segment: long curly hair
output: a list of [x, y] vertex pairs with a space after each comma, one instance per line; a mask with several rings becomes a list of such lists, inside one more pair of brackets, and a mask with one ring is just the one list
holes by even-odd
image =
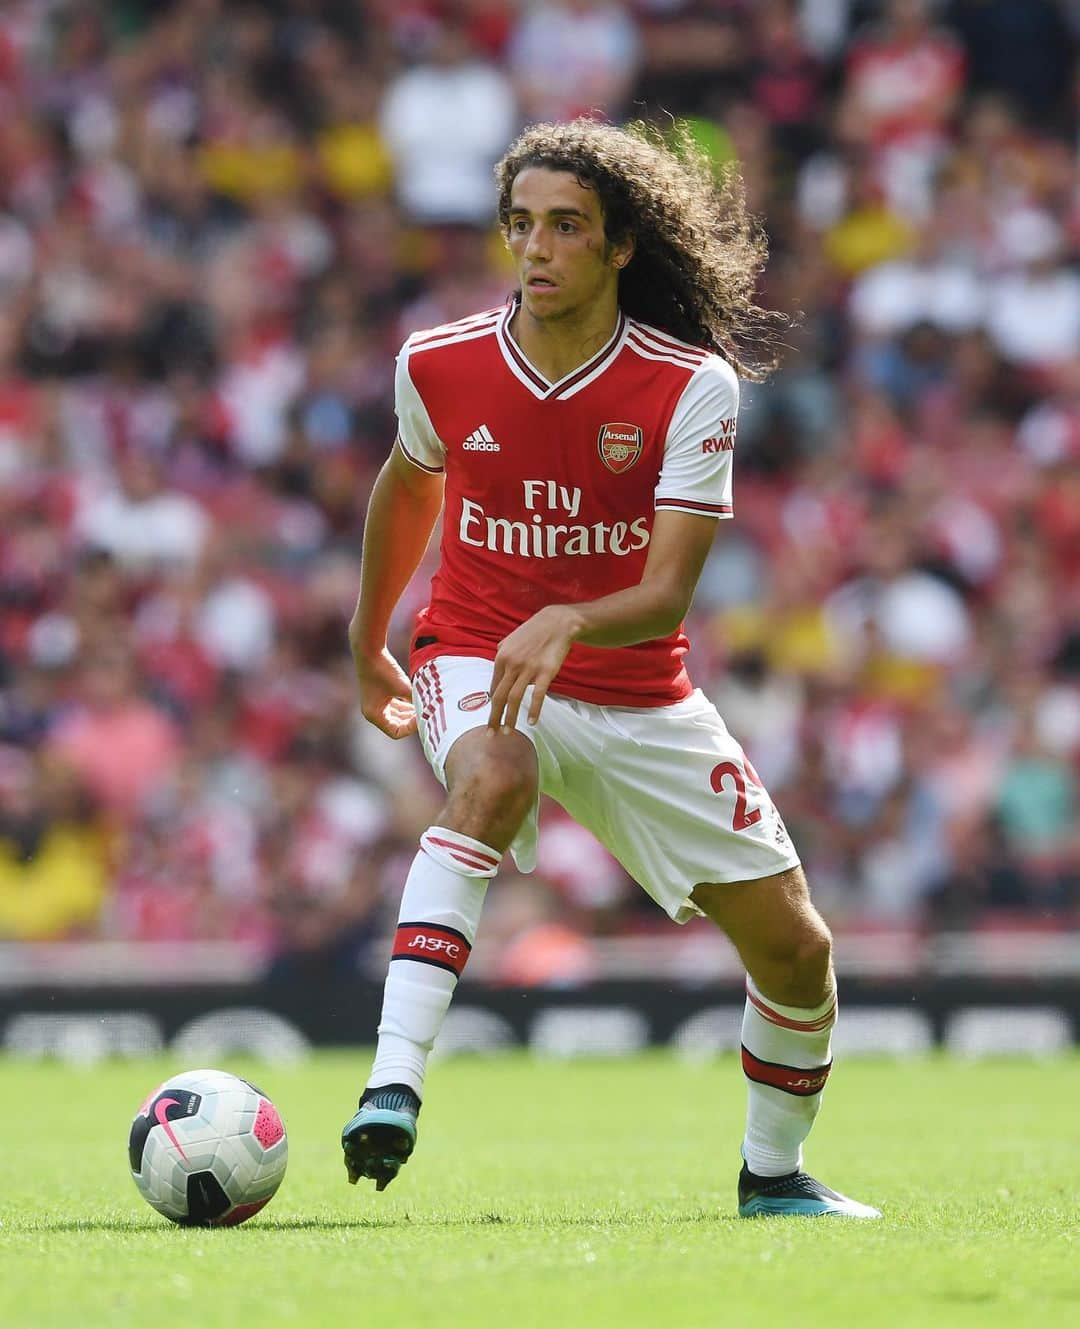
[[582, 118], [568, 123], [532, 125], [519, 136], [495, 168], [499, 223], [508, 235], [511, 188], [517, 175], [529, 166], [569, 172], [584, 186], [598, 191], [608, 243], [632, 234], [635, 242], [634, 257], [620, 275], [619, 303], [624, 312], [677, 338], [722, 354], [742, 377], [759, 381], [777, 367], [781, 333], [789, 322], [783, 314], [764, 309], [755, 302], [757, 278], [767, 259], [767, 242], [760, 226], [748, 213], [741, 179], [735, 167], [717, 172], [683, 130], [676, 129], [669, 140], [644, 122], [635, 122], [624, 129]]

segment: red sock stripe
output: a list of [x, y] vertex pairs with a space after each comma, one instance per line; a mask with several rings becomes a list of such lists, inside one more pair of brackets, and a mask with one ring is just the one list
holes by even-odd
[[447, 849], [450, 856], [455, 859], [464, 866], [474, 869], [481, 868], [487, 871], [487, 865], [467, 854], [467, 851], [461, 851], [454, 849]]
[[391, 959], [416, 961], [445, 969], [460, 977], [471, 951], [471, 945], [462, 933], [448, 927], [422, 922], [398, 923]]
[[820, 1092], [828, 1079], [832, 1063], [814, 1068], [798, 1068], [765, 1061], [756, 1057], [743, 1044], [742, 1049], [742, 1064], [745, 1076], [752, 1081], [768, 1085], [797, 1096], [811, 1096]]
[[795, 1020], [783, 1015], [767, 1004], [747, 987], [747, 999], [761, 1015], [765, 1019], [774, 1025], [799, 1032], [811, 1033], [824, 1031], [835, 1022], [836, 1012], [836, 1004], [835, 999], [827, 1011], [821, 1016], [809, 1021]]
[[426, 834], [421, 838], [421, 844], [428, 843], [439, 846], [461, 861], [472, 867], [494, 870], [499, 867], [500, 859], [494, 856], [450, 840]]

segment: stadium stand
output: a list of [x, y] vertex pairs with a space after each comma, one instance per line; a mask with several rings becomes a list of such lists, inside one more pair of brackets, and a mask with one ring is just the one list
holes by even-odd
[[[0, 940], [241, 941], [271, 969], [311, 963], [351, 970], [387, 935], [407, 858], [439, 801], [417, 745], [386, 741], [357, 715], [345, 631], [355, 596], [365, 496], [393, 437], [393, 355], [406, 334], [503, 300], [511, 282], [493, 226], [491, 166], [517, 128], [538, 115], [685, 117], [718, 166], [737, 159], [771, 240], [766, 302], [799, 314], [782, 371], [745, 394], [737, 456], [735, 521], [721, 528], [692, 613], [690, 670], [741, 738], [785, 814], [819, 902], [840, 935], [1075, 932], [1080, 914], [1080, 305], [1075, 4], [820, 0], [566, 0], [559, 4], [482, 0], [119, 1], [11, 0], [0, 20]], [[551, 807], [534, 879], [506, 881], [490, 898], [476, 960], [502, 983], [570, 982], [601, 972], [612, 941], [662, 931], [666, 920], [595, 843]], [[399, 649], [427, 586], [419, 576], [398, 616]]]

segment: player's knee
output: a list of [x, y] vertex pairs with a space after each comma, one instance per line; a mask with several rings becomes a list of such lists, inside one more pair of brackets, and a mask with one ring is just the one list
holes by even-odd
[[748, 967], [754, 980], [767, 996], [782, 1004], [806, 1008], [818, 1006], [825, 998], [832, 987], [832, 937], [827, 927], [817, 914], [812, 914], [803, 921], [802, 925], [779, 941], [775, 939], [771, 947], [748, 958]]
[[531, 807], [537, 795], [538, 781], [535, 758], [530, 748], [527, 752], [510, 752], [505, 750], [495, 753], [483, 767], [474, 772], [470, 787], [472, 796], [500, 807], [519, 808], [523, 813]]
[[797, 971], [818, 990], [825, 988], [832, 970], [832, 936], [825, 923], [818, 918], [813, 928], [806, 933], [800, 943], [797, 956]]
[[809, 1007], [817, 1005], [825, 998], [832, 984], [832, 938], [828, 928], [820, 918], [816, 918], [797, 936], [785, 966], [787, 995], [780, 999], [792, 1005]]
[[538, 774], [535, 753], [530, 743], [516, 735], [493, 735], [478, 730], [478, 739], [459, 752], [452, 752], [453, 764], [448, 763], [450, 799], [449, 806], [457, 829], [465, 829], [466, 820], [471, 828], [464, 831], [489, 844], [513, 832], [535, 803], [538, 790]]

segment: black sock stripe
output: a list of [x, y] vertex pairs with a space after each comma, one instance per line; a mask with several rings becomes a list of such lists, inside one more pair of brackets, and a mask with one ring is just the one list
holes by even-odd
[[442, 969], [455, 975], [455, 977], [460, 977], [460, 970], [452, 964], [429, 956], [393, 954], [391, 958], [391, 963], [401, 961], [409, 961], [428, 965]]
[[742, 1045], [742, 1067], [744, 1074], [749, 1081], [773, 1088], [790, 1095], [808, 1097], [816, 1095], [822, 1091], [829, 1076], [832, 1063], [814, 1068], [795, 1067], [780, 1063], [766, 1061], [755, 1056], [746, 1046]]
[[792, 1066], [782, 1063], [771, 1062], [759, 1057], [748, 1048], [745, 1044], [741, 1044], [741, 1049], [761, 1065], [780, 1070], [790, 1071], [798, 1075], [813, 1075], [828, 1072], [832, 1066], [832, 1061], [816, 1067], [809, 1068]]

